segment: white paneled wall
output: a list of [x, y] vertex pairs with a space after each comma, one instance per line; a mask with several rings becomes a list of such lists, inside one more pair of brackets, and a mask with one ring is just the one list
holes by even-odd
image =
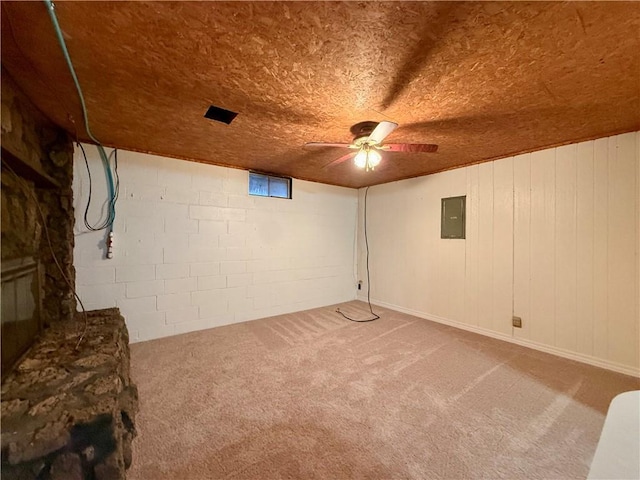
[[[640, 375], [640, 187], [640, 133], [630, 133], [508, 158], [424, 177], [373, 187], [368, 192], [368, 232], [370, 251], [372, 301], [396, 309], [628, 373]], [[466, 240], [440, 240], [440, 198], [467, 195]], [[366, 292], [363, 231], [364, 190], [360, 190], [359, 278], [365, 282], [359, 298]], [[512, 328], [512, 315], [523, 317], [523, 328]]]
[[[87, 172], [80, 153], [76, 151], [74, 177], [74, 203], [76, 214], [75, 262], [77, 290], [87, 309], [119, 306], [124, 316], [133, 342], [351, 300], [355, 297], [354, 265], [357, 195], [356, 190], [293, 180], [293, 200], [248, 196], [248, 172], [119, 150], [120, 195], [115, 226], [114, 259], [105, 259], [104, 233], [85, 232], [82, 217], [88, 194]], [[105, 198], [104, 173], [94, 146], [86, 146], [94, 182], [90, 219], [97, 220]]]

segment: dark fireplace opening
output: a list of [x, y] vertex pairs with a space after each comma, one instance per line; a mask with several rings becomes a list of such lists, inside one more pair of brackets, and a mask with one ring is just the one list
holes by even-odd
[[29, 348], [33, 344], [43, 327], [41, 316], [41, 268], [39, 262], [29, 256], [3, 262], [1, 266], [1, 320], [2, 376], [3, 380], [19, 359]]

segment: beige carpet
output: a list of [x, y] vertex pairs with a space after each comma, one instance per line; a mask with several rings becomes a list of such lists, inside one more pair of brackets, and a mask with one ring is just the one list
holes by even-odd
[[[128, 476], [130, 480], [260, 479], [443, 478], [586, 478], [610, 400], [619, 393], [640, 388], [639, 380], [384, 309], [373, 307], [383, 318], [373, 323], [350, 323], [328, 307], [132, 345], [132, 374], [139, 387], [141, 409], [136, 421], [140, 435], [134, 442], [134, 460]], [[344, 312], [365, 317], [367, 304], [352, 302], [341, 306]]]

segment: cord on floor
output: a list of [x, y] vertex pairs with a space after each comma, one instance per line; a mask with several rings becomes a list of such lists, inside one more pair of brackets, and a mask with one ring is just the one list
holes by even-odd
[[380, 318], [380, 316], [373, 312], [371, 303], [370, 298], [370, 285], [369, 252], [369, 248], [367, 232], [367, 202], [368, 192], [370, 187], [367, 187], [365, 191], [364, 204], [364, 234], [366, 249], [366, 261], [367, 283], [367, 300], [370, 312], [374, 317], [367, 319], [355, 319], [350, 317], [346, 315], [337, 307], [336, 312], [346, 319], [353, 322], [362, 323], [374, 321]]

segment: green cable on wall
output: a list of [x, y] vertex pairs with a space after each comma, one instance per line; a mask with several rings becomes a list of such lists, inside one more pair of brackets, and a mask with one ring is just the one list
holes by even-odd
[[89, 126], [88, 114], [84, 97], [64, 39], [62, 33], [57, 17], [54, 10], [54, 3], [50, 0], [43, 0], [46, 6], [54, 28], [56, 35], [72, 77], [79, 97], [82, 109], [85, 128], [88, 135], [93, 142], [95, 142], [105, 170], [109, 194], [108, 209], [108, 214], [107, 218], [100, 227], [87, 227], [93, 231], [108, 229], [108, 233], [111, 234], [115, 217], [115, 202], [117, 198], [117, 194], [111, 170], [109, 158], [100, 142], [93, 136]]

